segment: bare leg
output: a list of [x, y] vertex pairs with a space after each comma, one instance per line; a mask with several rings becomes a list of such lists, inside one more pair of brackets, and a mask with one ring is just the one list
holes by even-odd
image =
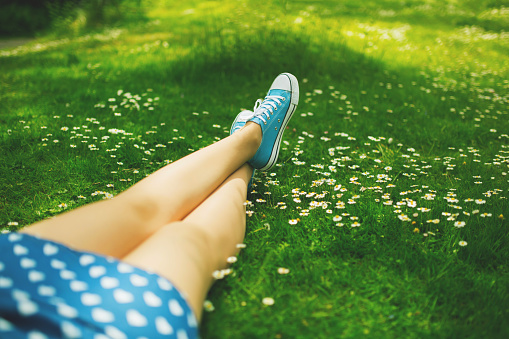
[[238, 250], [236, 245], [242, 242], [245, 234], [246, 217], [244, 204], [247, 193], [247, 185], [252, 174], [252, 168], [246, 164], [233, 174], [213, 193], [182, 221], [171, 223], [163, 227], [122, 259], [135, 266], [158, 273], [173, 282], [178, 289], [186, 295], [191, 307], [200, 320], [204, 300], [213, 280], [212, 275], [213, 271], [225, 268], [227, 264], [227, 258], [236, 254]]
[[261, 128], [255, 124], [248, 123], [243, 129], [220, 141], [185, 157], [157, 171], [133, 186], [112, 200], [98, 202], [35, 224], [22, 231], [27, 233], [66, 244], [72, 248], [89, 251], [121, 258], [164, 225], [174, 221], [181, 220], [203, 202], [226, 178], [249, 160], [255, 153], [261, 141]]

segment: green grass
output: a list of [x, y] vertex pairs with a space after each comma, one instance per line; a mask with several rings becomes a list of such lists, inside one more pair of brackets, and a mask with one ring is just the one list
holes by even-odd
[[[233, 117], [242, 108], [250, 109], [256, 98], [263, 96], [274, 75], [289, 70], [300, 79], [301, 97], [298, 110], [284, 136], [279, 165], [269, 173], [258, 173], [248, 205], [247, 245], [232, 268], [234, 273], [215, 284], [208, 297], [216, 310], [205, 314], [201, 333], [204, 338], [456, 337], [503, 338], [509, 336], [509, 294], [508, 175], [509, 158], [508, 87], [508, 11], [501, 1], [267, 1], [229, 1], [147, 2], [148, 22], [126, 22], [124, 26], [69, 39], [48, 37], [14, 51], [0, 51], [0, 228], [11, 231], [47, 217], [120, 192], [158, 168], [227, 135]], [[276, 300], [272, 307], [261, 303], [266, 296]], [[289, 268], [289, 274], [278, 274], [278, 267]]]

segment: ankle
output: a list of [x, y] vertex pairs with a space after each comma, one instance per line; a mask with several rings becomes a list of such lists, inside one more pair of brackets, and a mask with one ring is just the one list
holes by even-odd
[[254, 122], [248, 121], [244, 127], [244, 130], [249, 137], [252, 144], [258, 149], [261, 144], [262, 140], [262, 130], [261, 128], [258, 124]]

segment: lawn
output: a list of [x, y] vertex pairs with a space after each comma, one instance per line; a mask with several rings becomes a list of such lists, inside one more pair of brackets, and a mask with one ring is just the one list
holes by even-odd
[[301, 95], [298, 109], [286, 132], [277, 168], [257, 175], [246, 205], [248, 217], [246, 243], [229, 275], [218, 281], [210, 292], [201, 329], [202, 338], [336, 338], [340, 337], [411, 338], [435, 337], [509, 338], [509, 175], [509, 31], [509, 8], [497, 0], [260, 1], [234, 0], [212, 1], [146, 1], [146, 20], [129, 20], [111, 27], [65, 35], [47, 34], [25, 46], [0, 51], [0, 230], [5, 233], [100, 199], [110, 199], [156, 169], [228, 135], [232, 120], [241, 108], [250, 109], [279, 72], [291, 72], [299, 79]]

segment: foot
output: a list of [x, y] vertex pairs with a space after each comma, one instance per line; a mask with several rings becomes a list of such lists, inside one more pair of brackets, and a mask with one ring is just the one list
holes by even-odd
[[262, 133], [262, 142], [255, 155], [248, 162], [255, 168], [264, 171], [270, 170], [276, 163], [278, 157], [282, 135], [298, 104], [299, 94], [298, 82], [295, 76], [289, 73], [281, 73], [273, 82], [264, 100], [258, 99], [255, 105], [253, 116], [249, 121], [256, 123], [261, 127]]

